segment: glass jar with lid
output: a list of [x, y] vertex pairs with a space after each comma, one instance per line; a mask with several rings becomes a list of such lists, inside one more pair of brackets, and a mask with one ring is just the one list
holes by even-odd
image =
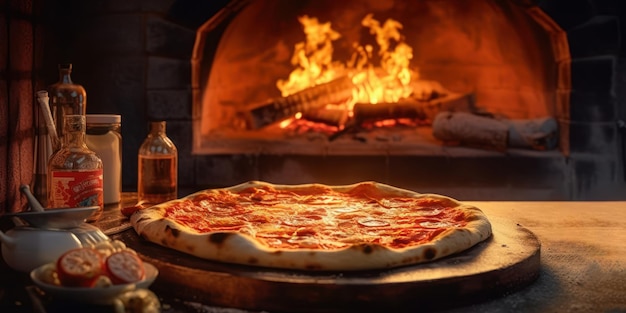
[[122, 147], [121, 124], [121, 115], [107, 114], [86, 114], [86, 140], [87, 146], [99, 156], [103, 163], [103, 183], [104, 205], [116, 204], [121, 201], [122, 183]]

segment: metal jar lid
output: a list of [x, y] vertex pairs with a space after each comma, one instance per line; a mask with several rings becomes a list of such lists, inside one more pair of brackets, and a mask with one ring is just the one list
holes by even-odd
[[121, 115], [107, 114], [87, 114], [86, 117], [86, 123], [89, 124], [117, 124], [121, 123]]

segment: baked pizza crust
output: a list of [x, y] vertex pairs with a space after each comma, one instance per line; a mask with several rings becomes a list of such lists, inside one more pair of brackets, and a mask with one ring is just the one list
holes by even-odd
[[167, 202], [135, 212], [131, 217], [131, 223], [138, 234], [148, 241], [204, 259], [230, 263], [286, 269], [325, 271], [343, 271], [383, 269], [432, 261], [466, 250], [491, 236], [492, 232], [490, 222], [481, 210], [448, 197], [435, 194], [422, 194], [376, 182], [364, 182], [351, 185], [333, 186], [317, 184], [287, 185], [279, 185], [256, 181], [252, 181], [220, 190], [236, 192], [252, 187], [269, 186], [279, 190], [291, 190], [315, 187], [328, 187], [335, 191], [346, 192], [362, 184], [371, 184], [380, 190], [401, 197], [424, 198], [433, 198], [449, 201], [452, 206], [463, 211], [467, 222], [465, 226], [446, 230], [437, 236], [433, 241], [420, 245], [397, 249], [375, 244], [361, 244], [338, 250], [300, 249], [281, 249], [271, 248], [259, 243], [252, 237], [238, 232], [225, 232], [199, 233], [192, 229], [163, 217], [167, 207], [188, 198], [193, 198], [200, 193], [213, 192], [221, 189], [203, 190], [185, 197]]

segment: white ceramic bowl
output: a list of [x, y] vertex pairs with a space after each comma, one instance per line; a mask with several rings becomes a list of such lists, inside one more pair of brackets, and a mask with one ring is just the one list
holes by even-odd
[[63, 208], [47, 209], [44, 211], [27, 211], [15, 213], [9, 213], [4, 216], [13, 216], [24, 220], [33, 227], [49, 229], [65, 229], [77, 227], [84, 223], [88, 217], [92, 215], [98, 208], [97, 206], [89, 206], [91, 207], [68, 208]]

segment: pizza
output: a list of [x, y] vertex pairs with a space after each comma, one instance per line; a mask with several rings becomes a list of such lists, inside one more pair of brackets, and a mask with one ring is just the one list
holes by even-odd
[[148, 241], [204, 259], [222, 262], [274, 268], [313, 271], [341, 271], [383, 269], [433, 261], [468, 249], [491, 236], [491, 225], [485, 214], [479, 209], [442, 195], [419, 193], [376, 182], [363, 182], [351, 185], [333, 186], [319, 184], [279, 185], [264, 182], [253, 181], [226, 188], [202, 190], [184, 197], [138, 210], [129, 217], [136, 233]]

